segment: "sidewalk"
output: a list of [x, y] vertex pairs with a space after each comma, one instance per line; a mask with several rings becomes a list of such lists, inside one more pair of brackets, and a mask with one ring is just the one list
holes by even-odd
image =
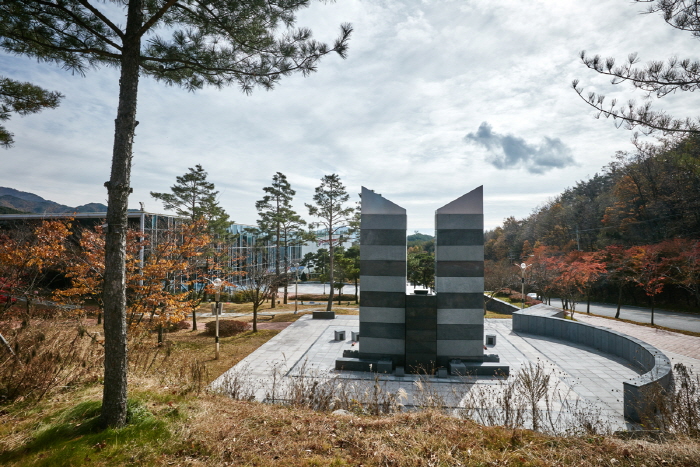
[[[566, 406], [576, 405], [579, 400], [595, 408], [604, 421], [616, 429], [630, 428], [623, 418], [622, 381], [638, 376], [639, 371], [613, 356], [597, 352], [593, 349], [529, 335], [518, 335], [512, 331], [511, 320], [486, 319], [485, 332], [497, 335], [497, 345], [487, 351], [499, 354], [502, 363], [509, 365], [513, 375], [528, 364], [544, 366], [551, 376], [553, 409], [559, 413]], [[335, 360], [347, 349], [356, 349], [349, 338], [350, 333], [359, 329], [359, 316], [338, 315], [335, 320], [312, 320], [310, 316], [303, 316], [211, 384], [212, 388], [224, 389], [228, 382], [244, 374], [247, 381], [255, 381], [255, 398], [260, 401], [266, 400], [275, 387], [299, 378], [309, 378], [323, 380], [350, 380], [359, 385], [373, 382], [375, 374], [349, 371], [338, 372], [334, 367]], [[474, 387], [483, 387], [496, 398], [503, 388], [495, 377], [463, 378], [449, 376], [445, 378], [428, 377], [424, 379], [432, 391], [444, 398], [448, 406], [459, 407], [463, 399]], [[400, 377], [393, 375], [379, 375], [380, 384], [387, 390], [395, 393], [401, 389], [407, 396], [406, 405], [410, 407], [416, 399], [425, 396], [419, 391], [423, 386], [415, 375]], [[334, 330], [345, 330], [347, 336], [345, 341], [334, 341]]]
[[629, 323], [612, 319], [605, 318], [593, 315], [589, 315], [584, 312], [575, 312], [575, 320], [585, 323], [608, 328], [642, 340], [656, 347], [660, 350], [666, 353], [689, 357], [693, 359], [700, 360], [700, 337], [691, 336], [679, 333]]

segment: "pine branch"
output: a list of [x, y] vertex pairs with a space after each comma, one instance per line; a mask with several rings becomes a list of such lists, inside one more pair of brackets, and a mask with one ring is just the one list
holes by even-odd
[[137, 36], [141, 37], [153, 27], [166, 13], [166, 12], [178, 2], [178, 0], [168, 0], [161, 8], [158, 12], [157, 12], [150, 18], [144, 23], [137, 33]]
[[652, 111], [650, 102], [640, 106], [635, 106], [635, 101], [629, 101], [626, 107], [616, 107], [617, 101], [613, 99], [609, 107], [604, 107], [605, 96], [591, 92], [587, 97], [583, 97], [583, 88], [578, 87], [579, 80], [574, 80], [571, 85], [583, 101], [598, 111], [596, 118], [603, 116], [620, 122], [615, 124], [618, 128], [624, 124], [629, 130], [640, 126], [643, 133], [648, 135], [656, 131], [660, 131], [665, 134], [678, 133], [694, 134], [700, 132], [700, 124], [692, 122], [689, 118], [684, 120], [675, 119], [662, 111]]
[[96, 8], [92, 5], [86, 0], [77, 0], [88, 9], [98, 18], [113, 31], [123, 40], [124, 38], [124, 33], [105, 16]]

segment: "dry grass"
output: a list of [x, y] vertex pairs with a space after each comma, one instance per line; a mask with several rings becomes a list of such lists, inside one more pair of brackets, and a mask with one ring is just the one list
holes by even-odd
[[[22, 410], [15, 408], [0, 413], [0, 464], [5, 465], [61, 465], [62, 458], [68, 460], [63, 465], [157, 465], [225, 466], [242, 465], [275, 466], [457, 466], [461, 465], [508, 466], [696, 466], [700, 455], [700, 446], [696, 440], [680, 438], [662, 443], [639, 440], [624, 440], [611, 437], [554, 437], [526, 430], [481, 426], [471, 421], [458, 419], [433, 411], [380, 416], [335, 415], [303, 409], [232, 400], [223, 396], [204, 394], [198, 397], [178, 395], [163, 389], [156, 391], [132, 391], [132, 398], [140, 400], [153, 419], [163, 423], [147, 425], [151, 431], [158, 430], [160, 444], [145, 432], [135, 436], [124, 429], [86, 436], [77, 430], [81, 420], [72, 420], [66, 438], [40, 445], [34, 440], [45, 438], [45, 433], [56, 428], [75, 404], [99, 400], [97, 387]], [[69, 457], [69, 448], [82, 452], [79, 458]]]
[[[252, 303], [235, 303], [223, 302], [223, 306], [224, 312], [237, 313], [253, 313], [253, 308]], [[295, 307], [293, 300], [286, 304], [279, 303], [275, 308], [271, 308], [271, 303], [268, 301], [259, 307], [258, 312], [261, 313], [272, 311], [276, 312], [285, 311], [293, 312]], [[198, 309], [198, 313], [211, 313], [212, 303], [202, 303]], [[319, 307], [319, 304], [310, 305], [305, 301], [303, 306], [300, 301], [297, 306], [299, 310], [315, 309]]]
[[[447, 466], [470, 465], [495, 466], [696, 466], [700, 457], [700, 445], [694, 440], [680, 438], [662, 443], [594, 436], [568, 438], [548, 436], [527, 430], [487, 427], [432, 411], [381, 416], [336, 415], [303, 409], [232, 400], [224, 396], [205, 394], [195, 397], [182, 395], [165, 388], [145, 390], [138, 388], [132, 390], [131, 397], [139, 402], [153, 421], [143, 427], [143, 432], [134, 433], [134, 427], [97, 433], [79, 432], [80, 418], [66, 421], [66, 414], [76, 405], [99, 401], [99, 387], [92, 387], [26, 407], [14, 406], [0, 413], [0, 465], [172, 465], [217, 466], [227, 465], [290, 466]], [[65, 438], [37, 443], [53, 432], [61, 433]], [[73, 450], [80, 452], [80, 457], [71, 456]], [[155, 431], [159, 436], [155, 439], [150, 433]]]
[[[456, 419], [433, 411], [399, 414], [385, 417], [323, 414], [303, 409], [295, 409], [244, 402], [231, 402], [211, 396], [194, 401], [197, 411], [183, 436], [187, 443], [200, 448], [200, 453], [209, 456], [201, 465], [278, 465], [293, 466], [326, 465], [405, 466], [503, 465], [538, 466], [571, 465], [581, 466], [695, 465], [700, 453], [697, 442], [678, 440], [663, 444], [655, 444], [644, 441], [627, 441], [611, 438], [561, 438], [548, 436], [529, 431], [496, 427], [483, 427], [473, 422]], [[189, 456], [201, 459], [196, 452], [189, 452]]]
[[[664, 442], [629, 440], [593, 435], [558, 437], [516, 428], [499, 426], [485, 427], [472, 421], [455, 418], [433, 410], [379, 416], [354, 413], [339, 415], [303, 408], [237, 401], [221, 395], [207, 393], [203, 387], [272, 337], [277, 331], [247, 332], [221, 340], [221, 360], [214, 360], [214, 339], [199, 332], [184, 330], [166, 334], [166, 344], [158, 347], [154, 334], [144, 334], [131, 343], [130, 396], [135, 417], [127, 427], [116, 430], [97, 431], [90, 428], [102, 391], [99, 382], [52, 392], [37, 403], [22, 402], [0, 405], [0, 465], [17, 466], [87, 465], [181, 465], [204, 466], [240, 465], [277, 466], [447, 466], [470, 465], [493, 466], [699, 466], [700, 442], [677, 435]], [[297, 319], [299, 315], [289, 314], [275, 315], [275, 320]]]
[[504, 314], [491, 311], [487, 311], [484, 316], [485, 318], [492, 319], [512, 319], [512, 314]]
[[[181, 366], [186, 366], [188, 361], [198, 361], [204, 365], [206, 372], [205, 383], [209, 383], [227, 370], [235, 365], [280, 332], [273, 330], [260, 330], [256, 333], [248, 331], [229, 337], [220, 337], [220, 359], [215, 361], [215, 345], [214, 338], [208, 335], [203, 331], [189, 331], [185, 330], [167, 334], [166, 345], [172, 358], [170, 364]], [[152, 347], [157, 349], [157, 344], [153, 341]]]

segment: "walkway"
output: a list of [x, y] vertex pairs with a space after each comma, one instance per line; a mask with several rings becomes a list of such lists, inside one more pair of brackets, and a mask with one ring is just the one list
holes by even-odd
[[[547, 370], [551, 378], [549, 396], [551, 412], [562, 411], [564, 406], [575, 407], [580, 412], [585, 406], [590, 413], [597, 413], [602, 421], [614, 429], [628, 427], [623, 418], [622, 382], [639, 374], [625, 362], [610, 355], [602, 354], [592, 349], [531, 335], [518, 335], [512, 331], [511, 320], [489, 319], [485, 323], [485, 334], [497, 334], [497, 344], [486, 353], [498, 353], [502, 363], [510, 366], [512, 376], [525, 366], [539, 364]], [[318, 381], [354, 381], [358, 386], [364, 384], [370, 389], [374, 383], [374, 374], [359, 372], [339, 372], [334, 369], [335, 360], [347, 349], [357, 349], [349, 339], [351, 331], [359, 329], [359, 316], [337, 315], [335, 320], [314, 320], [309, 316], [303, 316], [215, 381], [211, 386], [222, 389], [228, 381], [245, 376], [246, 381], [255, 382], [255, 398], [262, 401], [279, 392], [279, 386], [293, 382], [299, 383], [299, 378], [311, 378]], [[402, 389], [407, 395], [405, 406], [420, 405], [427, 395], [439, 396], [451, 407], [463, 406], [471, 394], [488, 394], [492, 401], [505, 390], [503, 381], [493, 377], [476, 378], [449, 377], [445, 378], [408, 376], [381, 375], [379, 379], [383, 390], [395, 393]], [[688, 351], [674, 347], [678, 350], [684, 350], [686, 354], [671, 354], [669, 358], [682, 358], [684, 363], [694, 366], [696, 372], [700, 369], [700, 361], [687, 355]], [[348, 340], [334, 341], [334, 330], [345, 330]]]
[[584, 312], [577, 312], [574, 317], [577, 321], [607, 328], [624, 333], [642, 340], [656, 347], [664, 352], [672, 360], [672, 364], [681, 362], [691, 366], [695, 362], [692, 360], [700, 360], [700, 337], [690, 336], [683, 334], [651, 327], [637, 325], [617, 320], [604, 318], [599, 316], [589, 315]]

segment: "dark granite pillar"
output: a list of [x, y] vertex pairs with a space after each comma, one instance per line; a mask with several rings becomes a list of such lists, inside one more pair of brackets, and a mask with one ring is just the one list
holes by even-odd
[[404, 209], [370, 190], [362, 187], [361, 204], [360, 281], [361, 286], [360, 305], [360, 337], [359, 350], [360, 358], [369, 359], [390, 358], [395, 365], [404, 365], [405, 346], [406, 264], [406, 213]]
[[433, 295], [406, 295], [406, 370], [411, 373], [423, 373], [432, 374], [437, 365], [437, 297]]
[[483, 360], [483, 338], [484, 328], [483, 311], [484, 269], [483, 216], [483, 187], [479, 187], [446, 205], [436, 211], [436, 282], [437, 304], [437, 357], [439, 365], [446, 366], [451, 358], [459, 358], [463, 360]]

